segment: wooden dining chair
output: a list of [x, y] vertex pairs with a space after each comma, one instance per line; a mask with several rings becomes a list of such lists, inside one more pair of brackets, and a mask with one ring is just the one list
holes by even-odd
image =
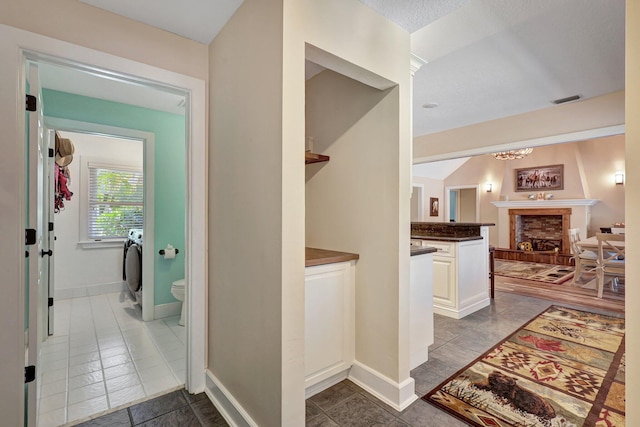
[[584, 272], [591, 272], [596, 270], [598, 259], [598, 254], [592, 251], [583, 249], [577, 244], [580, 240], [579, 232], [579, 228], [573, 228], [568, 230], [569, 234], [569, 241], [575, 265], [575, 270], [573, 279], [570, 285], [574, 286]]
[[624, 244], [619, 243], [625, 241], [625, 234], [596, 233], [598, 244], [598, 261], [596, 270], [598, 291], [598, 298], [603, 298], [604, 279], [606, 274], [614, 276], [612, 284], [617, 282], [617, 277], [624, 277], [625, 273], [625, 249]]

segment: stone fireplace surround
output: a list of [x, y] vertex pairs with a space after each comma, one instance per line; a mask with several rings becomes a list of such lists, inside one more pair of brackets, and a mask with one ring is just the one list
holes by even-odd
[[513, 250], [518, 249], [517, 244], [520, 242], [531, 242], [533, 246], [534, 251], [553, 251], [556, 247], [559, 253], [566, 254], [570, 253], [569, 235], [570, 221], [572, 212], [572, 208], [537, 208], [519, 209], [508, 209], [510, 234], [509, 241], [510, 243], [509, 248]]

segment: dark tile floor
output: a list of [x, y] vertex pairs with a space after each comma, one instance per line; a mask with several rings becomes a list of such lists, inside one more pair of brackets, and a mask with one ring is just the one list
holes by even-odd
[[[415, 381], [416, 394], [421, 397], [440, 383], [541, 312], [553, 303], [546, 300], [506, 293], [496, 292], [496, 297], [489, 306], [459, 320], [437, 315], [434, 318], [435, 343], [430, 347], [429, 361], [413, 370], [411, 374]], [[385, 426], [438, 426], [455, 427], [467, 425], [419, 399], [403, 411], [397, 411], [377, 399], [350, 381], [346, 380], [306, 400], [306, 426], [318, 427]], [[193, 396], [182, 390], [150, 400], [80, 425], [85, 426], [227, 426], [226, 422], [204, 394]]]
[[199, 427], [208, 427], [229, 426], [204, 393], [192, 395], [183, 390], [178, 390], [95, 419], [77, 425], [84, 427], [125, 427], [138, 426], [151, 427], [162, 426]]

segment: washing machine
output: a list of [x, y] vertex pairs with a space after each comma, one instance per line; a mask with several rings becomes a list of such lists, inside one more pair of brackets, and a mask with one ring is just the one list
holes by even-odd
[[123, 274], [123, 280], [125, 280], [132, 297], [136, 302], [142, 305], [142, 260], [143, 238], [143, 229], [131, 229], [128, 234], [128, 237], [124, 245]]

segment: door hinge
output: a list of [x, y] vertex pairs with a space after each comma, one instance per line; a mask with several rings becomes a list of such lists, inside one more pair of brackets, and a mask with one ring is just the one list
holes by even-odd
[[54, 304], [54, 299], [53, 297], [49, 297], [48, 300], [48, 307], [52, 307]]
[[29, 256], [29, 252], [27, 251], [25, 251], [25, 258], [28, 258]]
[[26, 111], [28, 111], [32, 112], [37, 110], [37, 100], [35, 96], [31, 95], [26, 95]]
[[49, 148], [48, 151], [48, 156], [49, 158], [53, 158], [54, 156], [54, 150], [53, 148]]
[[36, 243], [36, 230], [34, 229], [25, 229], [25, 245], [32, 245]]
[[53, 222], [49, 222], [48, 229], [48, 231], [53, 231], [54, 229], [54, 224]]
[[36, 368], [34, 365], [30, 365], [25, 367], [25, 383], [29, 383], [35, 380], [36, 376]]

